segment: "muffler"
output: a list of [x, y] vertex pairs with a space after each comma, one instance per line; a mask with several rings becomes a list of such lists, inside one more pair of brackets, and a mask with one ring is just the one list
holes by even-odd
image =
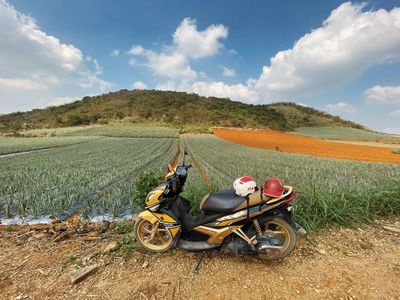
[[196, 241], [196, 242], [184, 240], [185, 239], [179, 239], [177, 247], [180, 249], [188, 251], [198, 251], [207, 250], [211, 249], [216, 248], [221, 245], [212, 245], [208, 243], [205, 241]]

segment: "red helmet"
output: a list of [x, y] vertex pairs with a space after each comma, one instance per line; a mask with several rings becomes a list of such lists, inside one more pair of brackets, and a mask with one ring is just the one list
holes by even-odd
[[284, 190], [284, 188], [281, 182], [278, 178], [270, 178], [264, 183], [263, 188], [263, 194], [270, 197], [279, 197], [283, 194]]

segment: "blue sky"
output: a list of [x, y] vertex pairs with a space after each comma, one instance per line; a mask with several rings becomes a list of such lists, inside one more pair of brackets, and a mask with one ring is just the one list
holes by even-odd
[[331, 1], [118, 1], [0, 0], [0, 113], [26, 110], [69, 102], [84, 96], [122, 89], [143, 88], [177, 90], [198, 93], [207, 96], [216, 95], [254, 104], [278, 101], [290, 101], [318, 108], [360, 123], [379, 131], [400, 132], [400, 7], [400, 1], [371, 1], [367, 3]]

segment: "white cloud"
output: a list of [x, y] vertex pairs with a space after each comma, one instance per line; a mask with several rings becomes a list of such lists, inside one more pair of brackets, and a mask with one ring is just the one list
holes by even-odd
[[365, 91], [364, 94], [365, 95], [368, 102], [372, 102], [380, 104], [395, 103], [400, 103], [400, 86], [383, 86], [377, 85]]
[[236, 74], [234, 69], [233, 68], [229, 68], [224, 66], [220, 66], [220, 67], [222, 70], [222, 75], [226, 77], [234, 77]]
[[54, 99], [72, 91], [83, 95], [90, 93], [105, 91], [110, 88], [111, 84], [97, 77], [102, 73], [102, 69], [97, 60], [90, 57], [84, 57], [80, 49], [72, 45], [62, 43], [59, 39], [44, 32], [33, 18], [19, 12], [5, 0], [0, 0], [0, 76], [1, 80], [0, 89], [0, 113], [5, 112], [28, 109], [42, 105], [40, 99]]
[[382, 9], [377, 10], [363, 11], [365, 4], [354, 4], [346, 2], [331, 12], [330, 16], [323, 22], [322, 26], [306, 34], [297, 41], [291, 49], [278, 52], [271, 60], [269, 66], [264, 66], [261, 75], [256, 82], [256, 88], [264, 98], [285, 97], [314, 94], [344, 83], [355, 77], [372, 66], [400, 58], [400, 8], [395, 8], [390, 11]]
[[120, 50], [119, 49], [115, 49], [109, 54], [112, 56], [119, 56], [120, 54]]
[[58, 97], [50, 100], [44, 101], [46, 105], [52, 106], [56, 106], [65, 104], [73, 102], [81, 99], [83, 97], [76, 97], [64, 96], [62, 97]]
[[143, 55], [145, 53], [145, 49], [140, 45], [135, 45], [133, 46], [132, 46], [130, 50], [127, 53], [131, 55]]
[[184, 55], [184, 56], [196, 59], [215, 55], [222, 46], [219, 39], [228, 37], [228, 29], [221, 24], [217, 25], [211, 25], [202, 31], [198, 31], [197, 28], [196, 20], [188, 18], [185, 18], [177, 29], [173, 35], [174, 46], [178, 52]]
[[132, 87], [136, 89], [142, 89], [140, 90], [148, 89], [148, 87], [144, 82], [140, 81], [136, 81], [132, 83]]
[[13, 90], [20, 90], [35, 91], [39, 91], [46, 90], [47, 86], [45, 84], [30, 79], [12, 78], [0, 78], [0, 91], [3, 90], [3, 91], [8, 89]]
[[389, 114], [389, 115], [400, 118], [400, 109], [398, 109], [394, 111], [390, 113]]
[[152, 51], [147, 51], [146, 55], [148, 60], [147, 66], [157, 75], [172, 78], [180, 78], [186, 80], [191, 80], [197, 77], [197, 73], [192, 70], [190, 66], [186, 57], [180, 53], [164, 54], [166, 53], [156, 53]]
[[325, 107], [325, 108], [328, 112], [336, 114], [343, 113], [354, 113], [356, 110], [357, 109], [353, 106], [345, 102], [336, 102], [338, 103], [328, 104]]
[[184, 91], [190, 93], [196, 93], [200, 95], [209, 97], [210, 96], [218, 97], [227, 98], [248, 103], [254, 103], [259, 100], [259, 98], [256, 92], [247, 86], [242, 84], [228, 85], [222, 82], [209, 82], [199, 81], [191, 83], [187, 82], [180, 82], [178, 85], [170, 81], [166, 83], [158, 85], [155, 89], [162, 90], [169, 90]]
[[238, 54], [236, 50], [232, 49], [230, 49], [227, 51], [229, 55], [237, 55]]
[[310, 107], [310, 106], [301, 102], [296, 102], [296, 104], [304, 107]]
[[196, 20], [185, 18], [178, 27], [173, 35], [173, 42], [171, 46], [166, 46], [159, 52], [148, 50], [140, 45], [135, 45], [126, 53], [138, 57], [143, 57], [145, 61], [144, 65], [153, 71], [156, 75], [173, 79], [188, 80], [192, 80], [196, 78], [198, 74], [190, 67], [190, 59], [197, 59], [212, 56], [218, 53], [218, 51], [223, 45], [218, 41], [222, 38], [226, 38], [228, 34], [228, 29], [222, 25], [212, 25], [201, 31], [197, 30]]
[[138, 64], [138, 63], [137, 59], [134, 58], [130, 58], [128, 62], [129, 65], [134, 66]]

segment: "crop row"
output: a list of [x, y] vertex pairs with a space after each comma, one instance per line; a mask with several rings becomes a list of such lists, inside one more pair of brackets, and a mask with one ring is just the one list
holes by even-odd
[[35, 152], [22, 156], [2, 159], [0, 167], [0, 211], [9, 216], [17, 214], [21, 216], [31, 215], [36, 217], [45, 214], [55, 215], [83, 202], [87, 202], [91, 206], [96, 207], [101, 202], [105, 210], [110, 208], [115, 212], [129, 202], [130, 189], [123, 188], [118, 192], [118, 187], [134, 185], [134, 180], [138, 174], [148, 169], [158, 168], [173, 157], [175, 149], [175, 139], [133, 139], [105, 138], [86, 142], [82, 144], [67, 146], [43, 152]]
[[[400, 169], [398, 165], [357, 162], [333, 159], [329, 159], [257, 149], [228, 142], [211, 135], [185, 136], [184, 140], [191, 153], [198, 161], [215, 189], [231, 188], [234, 179], [243, 175], [250, 175], [257, 179], [258, 184], [262, 184], [264, 180], [270, 177], [278, 177], [287, 185], [293, 185], [299, 192], [299, 204], [295, 213], [299, 221], [311, 230], [330, 224], [347, 224], [360, 221], [370, 221], [373, 216], [377, 214], [383, 215], [398, 214], [400, 210]], [[207, 188], [199, 192], [199, 198], [207, 192]]]
[[57, 136], [96, 136], [119, 137], [140, 137], [144, 138], [149, 137], [168, 138], [173, 137], [177, 138], [179, 135], [179, 130], [174, 128], [158, 127], [131, 126], [113, 125], [106, 125], [100, 126], [96, 126], [76, 127], [58, 128], [52, 129], [41, 129], [29, 130], [21, 133], [24, 135], [29, 136], [38, 136], [42, 135]]
[[38, 138], [27, 138], [5, 137], [0, 137], [0, 154], [4, 154], [20, 152], [50, 148], [58, 147], [63, 146], [81, 143], [93, 140], [100, 137], [91, 137], [80, 136], [76, 137], [60, 137]]
[[352, 139], [357, 140], [384, 141], [395, 142], [400, 142], [400, 136], [386, 134], [364, 130], [354, 128], [342, 127], [302, 127], [296, 129], [296, 133], [317, 138], [326, 139], [341, 140], [345, 139], [350, 140]]

